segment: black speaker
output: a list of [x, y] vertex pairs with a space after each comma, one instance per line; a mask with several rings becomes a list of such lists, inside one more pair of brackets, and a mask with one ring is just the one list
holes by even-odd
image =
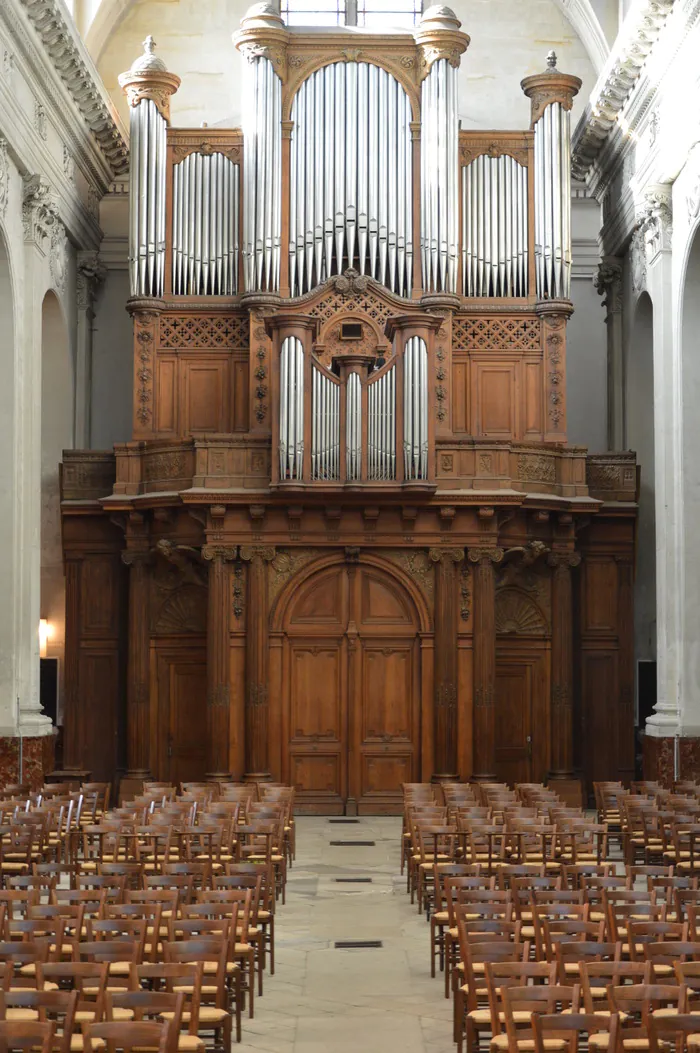
[[59, 659], [55, 657], [40, 658], [40, 701], [44, 714], [49, 717], [55, 726], [57, 722], [58, 682], [58, 671]]

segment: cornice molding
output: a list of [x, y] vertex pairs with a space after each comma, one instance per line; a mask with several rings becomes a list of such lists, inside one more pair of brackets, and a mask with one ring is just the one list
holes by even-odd
[[610, 53], [610, 48], [600, 23], [591, 5], [589, 0], [557, 0], [558, 5], [583, 42], [590, 59], [597, 73], [601, 73]]
[[79, 110], [87, 126], [94, 136], [109, 167], [115, 176], [128, 165], [128, 138], [115, 108], [87, 51], [60, 0], [18, 0], [38, 36], [47, 55]]
[[617, 121], [618, 116], [630, 97], [639, 78], [644, 64], [658, 38], [673, 7], [674, 0], [640, 0], [630, 10], [595, 86], [585, 110], [574, 132], [572, 144], [572, 170], [575, 178], [584, 182]]

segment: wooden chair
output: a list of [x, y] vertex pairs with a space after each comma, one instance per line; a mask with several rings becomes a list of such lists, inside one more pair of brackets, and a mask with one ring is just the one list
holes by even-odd
[[696, 1053], [700, 1047], [700, 1015], [696, 1013], [684, 1014], [678, 1014], [664, 1018], [651, 1015], [648, 1025], [648, 1037], [649, 1053], [669, 1053], [673, 1049], [675, 1053], [683, 1053], [687, 1049], [689, 1053]]
[[109, 1053], [114, 1053], [118, 1050], [127, 1053], [141, 1053], [145, 1050], [157, 1050], [157, 1053], [177, 1053], [175, 1030], [167, 1023], [131, 1022], [83, 1023], [84, 1049], [85, 1053], [91, 1053], [106, 1046]]
[[[225, 938], [216, 939], [167, 942], [164, 946], [165, 963], [184, 964], [192, 964], [201, 963], [206, 982], [202, 987], [199, 1020], [200, 1029], [213, 1031], [216, 1038], [221, 1037], [223, 1049], [228, 1050], [231, 1042], [231, 1020], [227, 982], [227, 957], [228, 943]], [[240, 969], [234, 973], [235, 987], [233, 999], [237, 1022], [237, 1033], [239, 1029], [239, 1015], [241, 1011]]]
[[[55, 1031], [52, 1046], [57, 1053], [71, 1053], [78, 999], [78, 991], [28, 990], [2, 992], [0, 996], [0, 1019], [12, 1021], [16, 1020], [28, 1023], [37, 1021], [54, 1023]], [[82, 1041], [78, 1048], [82, 1050]]]
[[543, 1015], [533, 1014], [532, 1019], [534, 1046], [535, 1053], [551, 1053], [554, 1043], [563, 1043], [563, 1048], [569, 1053], [576, 1053], [585, 1046], [582, 1035], [587, 1037], [589, 1050], [591, 1048], [590, 1041], [593, 1036], [605, 1035], [607, 1048], [617, 1050], [620, 1025], [619, 1015], [615, 1013], [604, 1019], [598, 1015], [574, 1013], [567, 1016], [556, 1013]]
[[35, 1053], [51, 1053], [54, 1042], [55, 1028], [53, 1023], [46, 1021], [25, 1022], [8, 1020], [0, 1020], [0, 1053], [7, 1053], [11, 1050], [24, 1051]]
[[[505, 1033], [493, 1037], [491, 1047], [492, 1053], [516, 1053], [533, 1049], [534, 1035], [533, 1020], [539, 1015], [550, 1015], [560, 1012], [568, 1012], [575, 1015], [579, 1013], [580, 991], [579, 986], [542, 985], [537, 987], [529, 986], [516, 986], [506, 987], [503, 991], [503, 1006], [505, 1021]], [[548, 1045], [548, 1053], [565, 1053], [568, 1049], [568, 1041], [563, 1039]]]
[[586, 961], [579, 962], [579, 971], [583, 1000], [586, 1013], [609, 1014], [608, 987], [613, 986], [621, 986], [627, 982], [631, 984], [650, 984], [652, 979], [651, 964], [647, 962], [607, 961]]

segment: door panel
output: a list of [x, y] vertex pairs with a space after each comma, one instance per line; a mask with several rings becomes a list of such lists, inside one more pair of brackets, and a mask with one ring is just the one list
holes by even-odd
[[361, 715], [356, 739], [357, 745], [351, 757], [351, 764], [356, 768], [359, 810], [370, 812], [377, 807], [377, 797], [388, 803], [399, 793], [402, 781], [413, 781], [413, 744], [417, 739], [416, 717], [418, 706], [414, 673], [414, 642], [403, 640], [391, 640], [384, 636], [380, 641], [362, 639], [360, 691], [355, 700], [355, 712]]
[[496, 735], [495, 758], [497, 779], [511, 784], [531, 781], [532, 687], [532, 670], [526, 662], [509, 661], [497, 664], [495, 701], [496, 711], [495, 715]]
[[496, 772], [498, 779], [511, 783], [526, 781], [544, 781], [549, 769], [549, 672], [550, 652], [547, 642], [530, 639], [526, 642], [522, 639], [509, 644], [501, 640], [497, 653], [496, 667], [495, 724], [496, 728], [495, 741]]
[[339, 803], [345, 799], [346, 759], [343, 746], [345, 739], [345, 654], [341, 641], [316, 639], [312, 641], [295, 639], [291, 643], [289, 714], [290, 712], [290, 778], [301, 798], [305, 794], [321, 795]]
[[158, 650], [156, 654], [159, 727], [158, 777], [174, 782], [202, 780], [205, 774], [207, 766], [207, 723], [206, 718], [207, 690], [206, 653], [204, 649], [180, 648], [176, 650]]

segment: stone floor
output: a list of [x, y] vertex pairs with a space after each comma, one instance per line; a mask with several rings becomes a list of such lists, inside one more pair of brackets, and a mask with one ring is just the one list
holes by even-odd
[[[279, 908], [276, 929], [276, 976], [265, 975], [265, 996], [257, 1003], [255, 1020], [244, 1018], [243, 1043], [233, 1047], [245, 1053], [394, 1053], [453, 1053], [451, 1034], [451, 1003], [444, 999], [440, 979], [429, 979], [429, 931], [426, 921], [410, 905], [399, 870], [400, 818], [363, 817], [357, 824], [333, 824], [325, 817], [298, 817], [297, 822], [297, 860], [289, 875], [286, 906]], [[381, 949], [334, 949], [335, 940], [368, 939], [383, 941]], [[374, 840], [375, 847], [330, 847], [331, 840]], [[336, 877], [371, 876], [372, 884], [337, 884]]]

